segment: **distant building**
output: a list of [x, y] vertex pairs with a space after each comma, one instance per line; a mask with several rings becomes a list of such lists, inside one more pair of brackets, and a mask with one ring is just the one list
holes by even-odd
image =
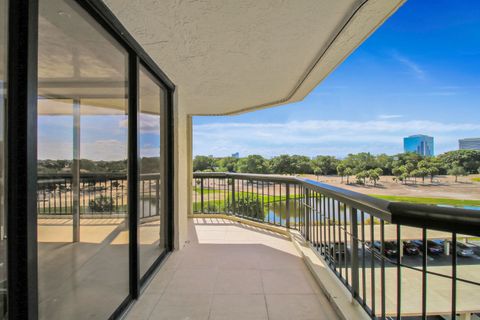
[[434, 156], [434, 138], [426, 135], [418, 135], [414, 135], [404, 138], [404, 152], [413, 152], [419, 154], [423, 156]]
[[238, 158], [237, 159], [241, 156], [239, 156], [239, 152], [235, 152], [237, 153], [233, 153], [231, 156], [234, 158]]
[[480, 150], [480, 138], [467, 138], [463, 139], [459, 139], [459, 149], [462, 150]]

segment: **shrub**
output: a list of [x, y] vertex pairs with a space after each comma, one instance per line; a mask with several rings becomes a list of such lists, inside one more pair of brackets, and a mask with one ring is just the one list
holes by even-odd
[[234, 213], [240, 215], [245, 216], [256, 219], [263, 220], [264, 218], [264, 212], [260, 201], [257, 199], [246, 197], [247, 198], [242, 198], [237, 200], [236, 202], [236, 206], [235, 210], [232, 210]]
[[100, 195], [94, 199], [89, 201], [89, 207], [92, 212], [112, 212], [113, 210], [113, 202], [111, 198], [103, 195]]

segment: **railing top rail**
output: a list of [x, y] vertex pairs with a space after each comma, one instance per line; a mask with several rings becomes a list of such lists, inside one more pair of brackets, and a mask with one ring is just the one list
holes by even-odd
[[382, 199], [374, 198], [370, 196], [349, 190], [322, 183], [308, 179], [297, 178], [297, 181], [306, 187], [314, 191], [316, 191], [340, 201], [345, 204], [357, 209], [368, 213], [376, 217], [384, 220], [391, 223], [391, 214], [388, 208], [389, 208], [390, 202]]
[[480, 211], [458, 208], [421, 204], [416, 204], [401, 202], [390, 202], [388, 209], [391, 213], [392, 217], [392, 223], [415, 227], [419, 227], [468, 235], [480, 236]]
[[284, 175], [259, 174], [240, 173], [218, 172], [194, 172], [193, 175], [194, 178], [227, 178], [227, 177], [240, 179], [251, 180], [269, 181], [276, 182], [281, 182], [286, 183], [288, 182], [293, 183], [298, 182], [296, 177]]
[[[87, 178], [93, 179], [97, 178], [110, 179], [127, 179], [127, 173], [116, 173], [102, 172], [100, 173], [81, 173], [80, 178]], [[39, 173], [37, 176], [39, 180], [45, 180], [58, 181], [58, 179], [71, 179], [73, 175], [70, 173]], [[140, 175], [140, 179], [155, 179], [160, 177], [160, 173], [145, 173]]]
[[414, 227], [425, 228], [471, 235], [480, 235], [480, 211], [474, 210], [440, 206], [387, 201], [356, 192], [311, 180], [298, 177], [277, 175], [259, 174], [231, 173], [217, 172], [194, 172], [193, 178], [232, 178], [243, 179], [300, 184], [310, 189], [334, 198], [355, 208], [366, 212], [376, 217], [395, 224], [405, 225]]

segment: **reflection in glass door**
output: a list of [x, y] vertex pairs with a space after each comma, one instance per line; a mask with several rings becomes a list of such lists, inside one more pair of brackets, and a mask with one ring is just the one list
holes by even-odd
[[129, 256], [127, 176], [127, 159], [128, 53], [106, 31], [73, 0], [41, 0], [39, 22], [38, 83], [38, 180], [37, 201], [38, 223], [38, 255], [39, 317], [43, 319], [108, 319], [129, 294]]
[[162, 201], [164, 193], [164, 156], [160, 150], [164, 150], [162, 140], [164, 135], [162, 134], [165, 104], [165, 91], [144, 67], [140, 65], [139, 80], [139, 142], [140, 157], [139, 164], [140, 177], [139, 182], [139, 244], [140, 276], [142, 277], [166, 249], [166, 234], [165, 211], [162, 205]]

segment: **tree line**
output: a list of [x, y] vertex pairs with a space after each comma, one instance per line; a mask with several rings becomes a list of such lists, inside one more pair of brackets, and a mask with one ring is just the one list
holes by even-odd
[[208, 172], [230, 172], [268, 174], [282, 174], [295, 175], [299, 174], [330, 175], [338, 175], [349, 184], [354, 177], [356, 183], [363, 184], [370, 182], [375, 185], [382, 175], [392, 175], [397, 182], [406, 183], [410, 181], [416, 183], [418, 178], [424, 182], [428, 177], [432, 182], [436, 175], [448, 174], [456, 177], [480, 172], [480, 151], [474, 150], [456, 150], [444, 153], [434, 157], [426, 157], [413, 153], [404, 153], [393, 155], [382, 154], [376, 155], [365, 152], [349, 155], [342, 159], [333, 156], [321, 155], [312, 158], [300, 155], [281, 155], [268, 159], [260, 155], [251, 155], [242, 158], [228, 157], [218, 157], [197, 155], [193, 160], [193, 170]]

